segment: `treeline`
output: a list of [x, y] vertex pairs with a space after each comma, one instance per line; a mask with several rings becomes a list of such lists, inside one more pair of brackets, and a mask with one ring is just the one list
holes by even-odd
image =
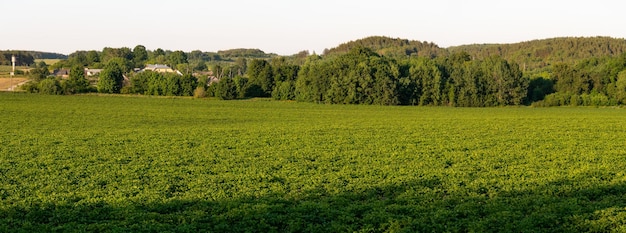
[[[613, 55], [622, 48], [609, 40], [607, 46], [599, 46], [594, 42], [576, 42], [579, 48], [598, 48], [588, 53], [607, 52], [607, 56], [591, 56], [577, 60], [572, 57], [587, 56], [572, 54], [565, 56], [574, 59], [547, 65], [539, 70], [525, 71], [527, 64], [520, 64], [499, 54], [479, 55], [464, 51], [448, 52], [431, 43], [379, 37], [373, 37], [340, 45], [322, 55], [311, 55], [306, 51], [290, 56], [273, 56], [256, 49], [239, 49], [216, 53], [150, 50], [140, 45], [134, 48], [105, 48], [101, 51], [77, 51], [61, 64], [74, 70], [86, 67], [104, 69], [98, 77], [89, 79], [90, 86], [77, 86], [73, 83], [83, 83], [84, 76], [76, 75], [73, 82], [58, 78], [45, 77], [46, 69], [40, 64], [30, 72], [38, 81], [26, 86], [33, 92], [70, 94], [85, 91], [98, 91], [104, 93], [121, 93], [151, 95], [192, 96], [200, 97], [209, 96], [227, 99], [270, 97], [279, 100], [293, 100], [318, 103], [345, 104], [414, 105], [480, 107], [486, 106], [527, 105], [543, 106], [584, 105], [598, 106], [626, 104], [626, 53]], [[180, 75], [149, 72], [137, 72], [139, 68], [152, 63], [167, 64], [180, 71]], [[238, 57], [225, 63], [220, 54]], [[607, 38], [593, 38], [588, 41], [602, 41]], [[53, 86], [62, 91], [46, 91]], [[45, 83], [41, 85], [43, 79], [55, 79]], [[261, 56], [261, 58], [250, 58], [246, 55]], [[570, 40], [555, 39], [564, 43]]]
[[[541, 73], [530, 75], [523, 72], [518, 64], [495, 55], [479, 60], [464, 51], [434, 58], [414, 56], [396, 58], [381, 55], [368, 48], [354, 47], [347, 53], [329, 56], [310, 55], [303, 65], [286, 65], [282, 62], [250, 61], [263, 64], [253, 69], [249, 68], [246, 77], [225, 78], [213, 88], [217, 96], [225, 99], [270, 96], [275, 99], [337, 104], [425, 105], [434, 106], [459, 106], [474, 107], [516, 105], [555, 106], [572, 105], [597, 106], [620, 105], [626, 104], [626, 52], [620, 55], [586, 59], [572, 65], [565, 63], [558, 63]], [[289, 70], [292, 72], [279, 72], [282, 70]]]
[[587, 59], [611, 56], [618, 56], [626, 51], [626, 40], [607, 37], [564, 37], [560, 38], [554, 38], [528, 41], [524, 42], [508, 44], [481, 44], [467, 45], [451, 47], [446, 50], [451, 53], [466, 52], [476, 59], [483, 59], [492, 56], [500, 56], [509, 61], [520, 64], [524, 71], [530, 73], [539, 73], [544, 69], [560, 63], [574, 64], [582, 60]]
[[347, 52], [356, 47], [365, 47], [370, 49], [379, 54], [391, 57], [419, 56], [432, 58], [448, 54], [446, 50], [431, 42], [425, 42], [380, 36], [373, 36], [345, 43], [344, 43], [334, 48], [324, 51], [324, 55], [342, 54]]
[[528, 79], [524, 78], [518, 66], [498, 57], [493, 57], [483, 60], [471, 60], [468, 54], [462, 54], [434, 59], [423, 57], [411, 57], [400, 60], [380, 55], [368, 48], [354, 47], [347, 53], [335, 56], [322, 57], [315, 55], [309, 56], [303, 66], [285, 64], [281, 62], [268, 62], [253, 60], [248, 68], [247, 78], [241, 77], [223, 79], [213, 88], [220, 98], [270, 96], [275, 99], [337, 104], [421, 105], [444, 106], [498, 106], [523, 104], [527, 95]]
[[77, 51], [69, 55], [68, 59], [54, 64], [51, 68], [54, 69], [68, 68], [77, 65], [99, 69], [104, 67], [108, 61], [114, 58], [122, 58], [127, 61], [126, 68], [142, 68], [147, 64], [165, 64], [175, 69], [191, 72], [196, 71], [208, 71], [214, 64], [239, 62], [243, 59], [266, 59], [278, 56], [275, 54], [268, 54], [258, 49], [234, 49], [215, 52], [205, 52], [197, 50], [189, 52], [164, 50], [159, 48], [155, 50], [148, 50], [144, 45], [137, 45], [132, 49], [127, 47], [117, 48], [113, 48], [107, 47], [100, 51], [93, 50], [87, 51]]
[[546, 89], [550, 90], [549, 94], [543, 98], [534, 99], [537, 106], [560, 106], [567, 105], [576, 106], [580, 105], [587, 106], [599, 106], [622, 105], [626, 104], [626, 53], [623, 53], [619, 56], [585, 59], [573, 65], [565, 63], [558, 63], [550, 68], [550, 72], [545, 75], [548, 79], [541, 77], [533, 80], [530, 90], [530, 97], [537, 97], [537, 93], [541, 93]]
[[11, 58], [12, 56], [16, 56], [16, 66], [31, 66], [35, 64], [35, 59], [66, 59], [67, 57], [66, 55], [55, 53], [32, 51], [30, 51], [6, 50], [8, 51], [0, 51], [0, 65], [12, 65]]
[[16, 65], [19, 66], [29, 66], [35, 63], [35, 59], [33, 55], [31, 53], [24, 51], [0, 51], [0, 65], [12, 65], [12, 56], [16, 56]]

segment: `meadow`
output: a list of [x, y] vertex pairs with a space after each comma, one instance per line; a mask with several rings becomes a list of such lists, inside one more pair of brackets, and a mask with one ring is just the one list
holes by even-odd
[[20, 93], [0, 93], [0, 232], [397, 232], [626, 232], [626, 108], [547, 108], [513, 107], [499, 108], [393, 107], [349, 105], [326, 105], [258, 99], [227, 101], [208, 99], [89, 95], [49, 96]]

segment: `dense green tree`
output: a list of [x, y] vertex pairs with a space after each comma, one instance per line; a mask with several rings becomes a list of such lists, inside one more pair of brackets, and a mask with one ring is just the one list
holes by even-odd
[[272, 59], [270, 64], [272, 68], [273, 79], [277, 82], [284, 81], [295, 81], [297, 77], [300, 66], [289, 64], [285, 57], [280, 57], [278, 58], [274, 58]]
[[260, 92], [256, 90], [251, 97], [266, 97], [270, 96], [274, 86], [274, 81], [271, 64], [265, 60], [255, 59], [249, 62], [247, 71], [247, 75], [249, 79], [249, 83], [252, 87], [256, 88], [260, 88]]
[[552, 80], [543, 78], [544, 77], [539, 77], [531, 80], [530, 79], [528, 90], [528, 95], [527, 100], [531, 103], [542, 100], [546, 97], [545, 96], [554, 92], [554, 84]]
[[300, 70], [297, 78], [295, 91], [296, 95], [296, 100], [300, 101], [321, 103], [325, 101], [324, 96], [329, 87], [329, 82], [331, 74], [330, 62], [327, 60], [323, 60], [320, 56], [314, 55], [309, 56]]
[[248, 96], [252, 96], [254, 95], [250, 94], [247, 93], [249, 85], [248, 84], [249, 79], [243, 76], [238, 75], [234, 77], [233, 80], [235, 84], [237, 92], [237, 98], [245, 98]]
[[231, 50], [218, 51], [218, 55], [221, 57], [228, 58], [252, 58], [261, 59], [270, 58], [274, 56], [275, 55], [265, 53], [265, 52], [259, 49], [229, 49]]
[[446, 50], [439, 47], [435, 43], [408, 40], [396, 38], [392, 38], [381, 36], [373, 36], [345, 43], [324, 52], [324, 55], [331, 55], [348, 53], [351, 49], [361, 47], [367, 48], [381, 55], [384, 55], [388, 57], [393, 57], [397, 58], [409, 56], [418, 56], [430, 58], [447, 54]]
[[8, 66], [12, 65], [12, 56], [16, 56], [16, 66], [30, 66], [36, 63], [34, 54], [39, 56], [40, 52], [22, 51], [0, 51], [0, 65], [8, 65]]
[[180, 90], [179, 95], [184, 96], [192, 96], [194, 95], [194, 91], [196, 88], [198, 84], [198, 79], [193, 76], [189, 74], [185, 74], [187, 75], [179, 76], [180, 82], [179, 80]]
[[168, 55], [167, 56], [168, 65], [170, 65], [170, 67], [175, 67], [179, 64], [181, 64], [188, 63], [187, 56], [183, 51], [178, 50], [173, 52]]
[[300, 71], [295, 87], [296, 99], [300, 100], [318, 102], [352, 104], [379, 104], [390, 105], [399, 104], [398, 92], [397, 85], [400, 71], [395, 61], [378, 55], [369, 49], [362, 47], [358, 47], [345, 54], [318, 61], [316, 58], [307, 61]]
[[618, 103], [623, 105], [626, 104], [626, 69], [618, 74], [618, 78], [616, 82], [616, 85], [615, 98]]
[[231, 100], [236, 98], [237, 96], [237, 88], [233, 79], [229, 78], [221, 78], [218, 83], [212, 85], [216, 85], [215, 89], [216, 93], [215, 92], [216, 97], [217, 97], [223, 100]]
[[494, 106], [498, 105], [502, 106], [507, 105], [519, 105], [523, 103], [526, 96], [527, 96], [528, 80], [524, 77], [517, 64], [510, 64], [505, 60], [498, 56], [493, 56], [482, 61], [482, 74], [485, 74], [483, 85], [487, 85], [485, 94], [490, 101], [485, 104], [488, 106]]
[[199, 61], [192, 66], [194, 67], [192, 67], [194, 71], [204, 71], [208, 69], [208, 67], [205, 61]]
[[247, 59], [242, 57], [240, 57], [235, 60], [235, 63], [238, 69], [237, 71], [237, 75], [242, 75], [246, 74], [247, 70]]
[[148, 59], [148, 53], [144, 45], [138, 45], [136, 46], [135, 46], [132, 53], [133, 53], [133, 62], [136, 68], [137, 67], [143, 67]]
[[100, 74], [97, 86], [98, 92], [103, 93], [120, 93], [123, 83], [124, 78], [123, 73], [123, 69], [120, 64], [125, 62], [118, 60], [119, 58], [115, 59], [109, 61], [104, 68]]
[[89, 81], [85, 78], [84, 69], [82, 66], [76, 65], [70, 69], [69, 78], [64, 83], [64, 90], [65, 94], [69, 94], [82, 93], [87, 91], [89, 86]]
[[293, 81], [280, 81], [278, 82], [277, 82], [276, 86], [272, 92], [272, 98], [278, 100], [295, 100], [295, 82]]
[[157, 57], [155, 56], [165, 56], [166, 54], [164, 50], [160, 48], [157, 48], [155, 51], [154, 49], [153, 56]]
[[[119, 58], [123, 59], [125, 64], [126, 63], [131, 64], [133, 60], [133, 53], [130, 48], [125, 47], [119, 48], [115, 48], [105, 47], [102, 52], [101, 57], [101, 62], [107, 63], [111, 60], [115, 58]], [[132, 67], [127, 68], [132, 70]], [[133, 65], [128, 65], [131, 66]]]
[[86, 66], [90, 65], [90, 63], [87, 58], [88, 51], [76, 51], [68, 56], [68, 63], [72, 66]]
[[86, 56], [86, 60], [89, 66], [95, 65], [93, 64], [101, 62], [100, 57], [100, 53], [99, 55], [98, 51], [92, 50], [88, 51], [87, 50]]
[[55, 78], [51, 77], [41, 80], [38, 84], [38, 89], [39, 93], [43, 94], [52, 95], [59, 95], [63, 94], [63, 89], [61, 85], [60, 81]]
[[578, 95], [583, 94], [587, 94], [591, 91], [592, 87], [592, 82], [588, 75], [573, 68], [569, 65], [564, 63], [560, 63], [555, 65], [552, 72], [555, 83], [555, 89], [557, 92], [568, 93]]
[[46, 78], [50, 75], [50, 72], [46, 63], [42, 61], [38, 63], [37, 63], [36, 67], [30, 70], [30, 75], [31, 79], [35, 82], [38, 82]]
[[528, 41], [510, 44], [477, 44], [451, 47], [447, 49], [450, 53], [456, 53], [462, 51], [469, 53], [473, 58], [482, 60], [495, 55], [499, 56], [512, 63], [516, 63], [520, 65], [523, 72], [536, 73], [546, 68], [550, 68], [553, 64], [562, 63], [573, 65], [578, 61], [590, 58], [598, 58], [606, 56], [617, 56], [626, 52], [626, 40], [606, 37], [562, 37], [560, 38], [554, 38]]

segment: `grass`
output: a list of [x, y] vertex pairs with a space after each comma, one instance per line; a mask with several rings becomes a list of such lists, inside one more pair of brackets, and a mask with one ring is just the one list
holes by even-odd
[[626, 108], [448, 108], [333, 105], [269, 101], [220, 101], [203, 99], [106, 96], [49, 96], [0, 92], [0, 123], [4, 132], [0, 137], [0, 231], [48, 232], [53, 231], [118, 231], [311, 232], [382, 232], [386, 231], [429, 232], [617, 232], [626, 231]]

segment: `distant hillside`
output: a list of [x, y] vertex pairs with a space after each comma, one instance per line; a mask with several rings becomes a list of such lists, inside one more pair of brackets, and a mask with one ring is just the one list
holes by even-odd
[[0, 51], [0, 53], [14, 53], [27, 54], [31, 55], [34, 59], [67, 59], [68, 56], [63, 54], [48, 52], [33, 51], [13, 50], [6, 50], [4, 51]]
[[0, 51], [0, 65], [11, 65], [11, 57], [16, 55], [17, 59], [17, 65], [23, 66], [27, 66], [33, 64], [35, 59], [67, 59], [67, 56], [62, 54], [46, 52], [32, 51], [8, 50]]
[[259, 49], [248, 49], [241, 48], [237, 49], [234, 49], [219, 51], [217, 53], [220, 57], [225, 58], [257, 58], [269, 58], [277, 56], [276, 54], [268, 54], [263, 51]]
[[67, 55], [56, 53], [46, 52], [42, 52], [33, 51], [29, 52], [32, 53], [34, 58], [37, 59], [67, 59], [68, 57]]
[[626, 52], [626, 40], [607, 37], [564, 37], [560, 38], [555, 38], [538, 40], [509, 44], [478, 44], [458, 46], [447, 48], [450, 53], [466, 52], [473, 58], [480, 59], [494, 55], [498, 55], [509, 61], [517, 62], [521, 67], [527, 71], [539, 70], [557, 63], [568, 63], [572, 64], [585, 59], [619, 55]]
[[443, 55], [448, 52], [432, 42], [425, 42], [380, 36], [373, 36], [366, 38], [348, 42], [331, 49], [324, 52], [324, 55], [342, 54], [357, 46], [367, 47], [382, 55], [394, 57], [416, 56], [431, 57], [435, 57]]

